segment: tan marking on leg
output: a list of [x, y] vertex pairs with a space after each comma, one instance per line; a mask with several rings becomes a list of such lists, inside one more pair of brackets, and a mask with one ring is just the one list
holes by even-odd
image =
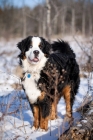
[[49, 121], [48, 117], [44, 118], [41, 117], [40, 120], [40, 128], [45, 130], [46, 132], [48, 129], [48, 119]]
[[40, 128], [45, 130], [46, 132], [48, 129], [48, 124], [49, 116], [45, 118], [42, 117], [42, 114], [40, 109]]
[[39, 101], [43, 100], [45, 96], [45, 92], [41, 92], [41, 96], [39, 96], [38, 100], [39, 98]]
[[57, 118], [57, 103], [53, 102], [51, 108], [51, 110], [50, 119], [53, 120]]
[[33, 126], [37, 129], [39, 126], [39, 107], [35, 105], [33, 108], [34, 121]]
[[63, 89], [62, 93], [63, 93], [66, 104], [66, 116], [71, 117], [72, 117], [72, 110], [70, 98], [71, 94], [70, 96], [71, 92], [70, 94], [71, 90], [71, 89], [70, 85], [68, 85]]

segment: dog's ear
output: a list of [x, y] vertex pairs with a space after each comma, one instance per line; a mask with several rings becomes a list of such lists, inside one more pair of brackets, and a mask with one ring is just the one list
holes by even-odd
[[41, 37], [43, 49], [44, 54], [48, 57], [50, 53], [51, 49], [51, 44], [43, 38]]
[[22, 51], [20, 52], [25, 53], [25, 50], [26, 52], [29, 48], [31, 44], [31, 40], [32, 36], [30, 36], [24, 39], [20, 42], [17, 44], [17, 47]]

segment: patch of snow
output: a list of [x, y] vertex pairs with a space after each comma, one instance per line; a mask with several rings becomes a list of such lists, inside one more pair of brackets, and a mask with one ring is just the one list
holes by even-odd
[[2, 117], [2, 113], [0, 111], [0, 117]]
[[81, 124], [77, 124], [78, 127], [82, 127], [82, 125]]
[[[29, 140], [33, 139], [44, 140], [52, 140], [50, 139], [57, 140], [59, 136], [59, 134], [60, 134], [64, 131], [69, 127], [69, 125], [66, 121], [66, 123], [63, 123], [64, 117], [66, 111], [65, 110], [65, 102], [63, 98], [60, 101], [57, 107], [58, 114], [58, 118], [56, 120], [50, 121], [49, 120], [48, 127], [49, 128], [47, 132], [40, 132], [39, 130], [35, 131], [32, 131], [31, 129], [33, 122], [33, 114], [29, 107], [29, 105], [26, 99], [26, 97], [23, 91], [20, 92], [16, 91], [15, 92], [13, 91], [12, 93], [8, 95], [3, 97], [1, 96], [2, 98], [0, 102], [2, 103], [6, 103], [6, 107], [7, 105], [7, 101], [9, 105], [10, 103], [12, 108], [8, 109], [8, 112], [14, 111], [16, 108], [20, 108], [20, 100], [21, 102], [21, 106], [25, 106], [20, 109], [15, 117], [15, 115], [9, 115], [11, 116], [6, 115], [4, 118], [3, 125], [2, 123], [4, 134], [3, 136], [4, 140], [6, 140], [6, 137], [11, 137], [13, 135], [14, 138], [18, 136], [19, 139], [25, 139], [27, 138]], [[79, 89], [79, 94], [78, 92], [77, 97], [82, 95], [84, 97], [86, 95], [86, 91], [85, 90], [81, 90], [81, 86], [87, 90], [88, 89], [84, 87], [86, 87], [87, 81], [86, 79], [81, 79], [81, 85]], [[74, 122], [76, 123], [80, 118], [80, 114], [77, 114], [77, 112], [73, 112]], [[76, 100], [73, 109], [73, 110], [77, 107], [75, 107], [76, 101], [77, 103], [78, 108], [80, 104], [78, 101], [77, 102]], [[79, 102], [81, 101], [82, 102], [83, 97]], [[14, 100], [14, 101], [11, 100], [15, 99]], [[6, 96], [6, 100], [5, 98]], [[7, 99], [8, 97], [8, 101]], [[75, 99], [77, 100], [77, 98]]]
[[93, 109], [91, 109], [88, 114], [91, 115], [89, 114], [93, 113]]
[[87, 123], [87, 120], [82, 120], [82, 122]]

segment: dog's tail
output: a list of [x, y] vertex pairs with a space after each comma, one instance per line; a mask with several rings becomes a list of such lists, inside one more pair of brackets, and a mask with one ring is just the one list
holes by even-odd
[[71, 58], [75, 58], [75, 54], [71, 48], [70, 47], [68, 43], [64, 41], [60, 40], [56, 41], [52, 44], [52, 50], [54, 53], [58, 53], [56, 52], [60, 53], [65, 54], [71, 57]]

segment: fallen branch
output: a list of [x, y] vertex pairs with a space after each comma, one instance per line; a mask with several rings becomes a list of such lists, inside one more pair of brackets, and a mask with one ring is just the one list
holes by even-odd
[[76, 125], [71, 127], [60, 136], [59, 140], [80, 140], [78, 139], [83, 140], [92, 140], [93, 138], [93, 101], [90, 102], [83, 106], [83, 108], [85, 111], [81, 120], [79, 122], [78, 121]]

